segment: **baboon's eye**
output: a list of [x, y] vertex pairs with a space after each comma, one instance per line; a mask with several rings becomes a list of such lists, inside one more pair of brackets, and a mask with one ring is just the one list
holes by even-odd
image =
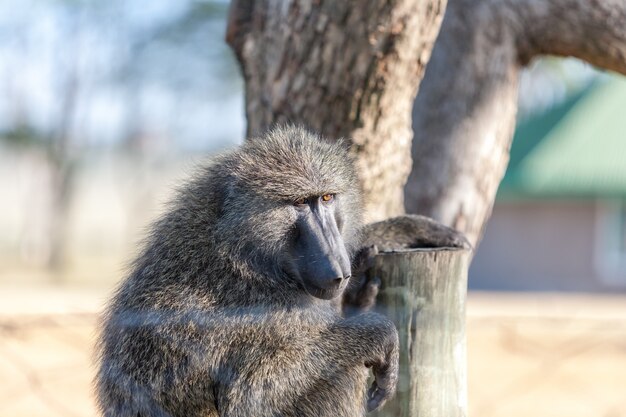
[[325, 194], [321, 196], [322, 201], [327, 202], [329, 202], [333, 200], [334, 199], [334, 195], [332, 194]]

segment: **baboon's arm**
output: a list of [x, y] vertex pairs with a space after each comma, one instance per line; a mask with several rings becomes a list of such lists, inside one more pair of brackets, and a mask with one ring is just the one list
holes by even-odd
[[369, 411], [376, 409], [394, 394], [398, 376], [399, 345], [397, 331], [394, 324], [384, 316], [374, 313], [363, 313], [340, 321], [329, 329], [326, 341], [329, 354], [337, 354], [339, 360], [347, 361], [349, 357], [358, 364], [372, 368], [375, 379], [368, 392], [367, 406]]
[[375, 246], [381, 251], [387, 251], [400, 249], [442, 247], [455, 247], [472, 248], [463, 234], [428, 217], [417, 215], [404, 215], [367, 225], [363, 229], [364, 240], [361, 246], [366, 247]]
[[[302, 329], [301, 336], [276, 349], [271, 342], [273, 336], [266, 341], [269, 345], [263, 350], [245, 349], [246, 353], [238, 358], [238, 363], [229, 363], [226, 378], [217, 383], [216, 406], [220, 417], [261, 416], [277, 415], [305, 417], [362, 417], [364, 412], [363, 396], [366, 379], [365, 367], [372, 367], [375, 380], [367, 395], [367, 408], [373, 410], [394, 394], [398, 372], [398, 337], [394, 324], [383, 316], [372, 313], [365, 313], [348, 319], [341, 319], [320, 331], [309, 332], [305, 325]], [[269, 351], [273, 352], [269, 361]]]

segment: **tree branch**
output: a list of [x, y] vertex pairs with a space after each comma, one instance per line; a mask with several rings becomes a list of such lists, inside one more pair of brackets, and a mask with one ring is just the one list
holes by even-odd
[[518, 47], [520, 56], [529, 58], [545, 54], [577, 57], [599, 67], [626, 74], [626, 0], [527, 0], [522, 2], [509, 0], [504, 6], [515, 12], [507, 15], [513, 18], [516, 14], [519, 20], [524, 23], [525, 30], [518, 35]]
[[516, 118], [519, 70], [535, 56], [543, 54], [573, 55], [599, 66], [626, 74], [626, 2], [622, 0], [450, 0], [441, 29], [415, 103], [413, 125], [415, 136], [412, 146], [413, 167], [405, 188], [405, 208], [407, 212], [427, 215], [466, 234], [472, 244], [476, 247], [492, 208], [498, 186], [506, 170]]

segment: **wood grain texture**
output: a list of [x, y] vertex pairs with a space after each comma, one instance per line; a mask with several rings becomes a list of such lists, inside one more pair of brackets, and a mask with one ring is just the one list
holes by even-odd
[[374, 415], [380, 417], [465, 417], [467, 412], [466, 338], [465, 329], [465, 307], [468, 269], [470, 250], [438, 248], [434, 249], [416, 249], [393, 252], [383, 252], [377, 256], [374, 272], [383, 282], [377, 303], [396, 324], [400, 339], [400, 375], [396, 397]]

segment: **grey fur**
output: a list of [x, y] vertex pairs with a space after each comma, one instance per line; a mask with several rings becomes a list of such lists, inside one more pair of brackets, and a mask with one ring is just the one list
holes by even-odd
[[281, 269], [279, 262], [296, 215], [292, 202], [302, 197], [335, 194], [341, 212], [340, 230], [349, 253], [354, 255], [360, 247], [360, 199], [354, 167], [341, 144], [331, 144], [300, 128], [284, 127], [249, 141], [236, 150], [215, 159], [180, 190], [166, 215], [154, 225], [143, 250], [125, 281], [119, 286], [102, 321], [96, 389], [100, 411], [105, 417], [193, 416], [252, 417], [363, 416], [366, 411], [367, 365], [373, 368], [376, 381], [369, 392], [370, 406], [377, 407], [393, 393], [397, 377], [398, 341], [395, 325], [381, 315], [367, 312], [344, 319], [329, 301], [311, 297]]
[[420, 248], [454, 247], [471, 249], [471, 245], [464, 235], [451, 228], [441, 224], [430, 218], [418, 215], [405, 215], [366, 225], [362, 230], [364, 237], [361, 243], [364, 247], [376, 246], [380, 251], [391, 251], [397, 249]]

